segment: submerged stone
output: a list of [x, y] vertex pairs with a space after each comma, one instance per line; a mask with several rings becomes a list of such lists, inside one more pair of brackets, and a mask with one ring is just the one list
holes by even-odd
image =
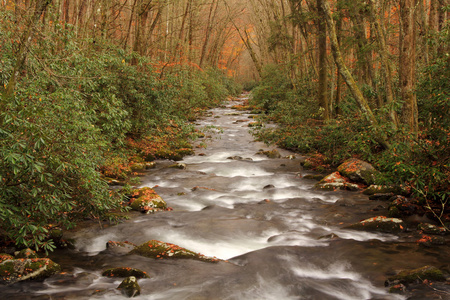
[[145, 271], [140, 270], [138, 269], [126, 267], [117, 267], [115, 268], [111, 268], [104, 271], [103, 270], [102, 276], [109, 277], [130, 277], [132, 276], [138, 279], [143, 278], [150, 278]]
[[111, 254], [119, 255], [123, 255], [127, 254], [136, 247], [136, 245], [130, 242], [126, 241], [124, 242], [108, 241], [106, 244], [106, 249], [105, 251]]
[[134, 297], [140, 295], [141, 290], [136, 278], [137, 277], [131, 276], [123, 280], [119, 286], [116, 288], [120, 290], [123, 295], [129, 297], [129, 298]]
[[379, 216], [377, 217], [373, 217], [348, 226], [346, 228], [355, 230], [368, 231], [373, 231], [387, 233], [398, 233], [404, 231], [404, 224], [401, 219], [393, 218], [388, 218], [384, 216]]
[[281, 158], [281, 155], [277, 149], [272, 149], [274, 150], [260, 151], [256, 154], [261, 154], [265, 155], [269, 158], [273, 158], [271, 159], [277, 158]]
[[216, 262], [220, 261], [216, 258], [209, 257], [192, 251], [173, 244], [167, 243], [160, 241], [155, 240], [151, 240], [147, 242], [138, 246], [129, 253], [157, 259], [167, 259], [172, 258], [191, 259], [203, 261], [208, 262]]

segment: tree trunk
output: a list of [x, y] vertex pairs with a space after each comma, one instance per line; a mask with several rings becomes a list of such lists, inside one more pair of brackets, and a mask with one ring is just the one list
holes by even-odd
[[318, 80], [318, 88], [319, 104], [322, 109], [323, 107], [323, 119], [327, 122], [330, 118], [330, 112], [328, 90], [327, 65], [326, 60], [327, 40], [326, 42], [327, 37], [326, 24], [324, 18], [325, 14], [322, 8], [321, 8], [323, 0], [317, 0], [318, 20], [317, 19], [318, 36], [317, 34], [318, 42], [318, 69], [319, 73]]
[[417, 134], [418, 130], [418, 114], [417, 101], [415, 91], [415, 82], [416, 74], [415, 61], [416, 56], [415, 29], [415, 10], [416, 0], [400, 0], [400, 14], [401, 18], [399, 48], [399, 70], [400, 92], [403, 103], [401, 119], [403, 124], [407, 126], [411, 132]]
[[391, 65], [389, 61], [389, 52], [386, 43], [386, 38], [384, 32], [383, 23], [378, 21], [376, 17], [377, 7], [373, 0], [369, 0], [369, 14], [371, 21], [374, 25], [376, 32], [377, 42], [379, 46], [379, 51], [381, 59], [381, 63], [385, 71], [384, 74], [385, 83], [386, 101], [389, 107], [389, 117], [391, 120], [393, 126], [396, 130], [398, 127], [398, 117], [393, 107], [394, 99], [393, 89], [392, 85], [393, 79], [393, 71]]
[[41, 0], [36, 3], [34, 12], [32, 16], [28, 19], [27, 25], [24, 31], [21, 36], [19, 45], [17, 50], [15, 54], [16, 62], [11, 76], [5, 88], [5, 91], [2, 95], [2, 99], [4, 103], [0, 104], [2, 106], [14, 96], [14, 92], [20, 71], [24, 68], [27, 55], [29, 51], [29, 47], [34, 31], [36, 25], [39, 21], [42, 15], [52, 0]]
[[330, 8], [327, 0], [323, 0], [322, 5], [321, 5], [324, 12], [329, 31], [329, 35], [333, 56], [339, 71], [347, 84], [361, 111], [363, 115], [366, 119], [372, 126], [375, 132], [376, 136], [377, 142], [385, 148], [388, 149], [390, 146], [385, 135], [381, 131], [378, 123], [374, 115], [362, 93], [344, 62], [337, 39], [336, 30], [334, 22]]

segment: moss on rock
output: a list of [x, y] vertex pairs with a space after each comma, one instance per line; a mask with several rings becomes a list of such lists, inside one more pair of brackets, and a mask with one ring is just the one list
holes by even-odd
[[19, 259], [6, 259], [0, 263], [0, 283], [4, 283], [8, 284], [13, 283], [20, 281], [29, 280], [34, 279], [39, 280], [47, 278], [61, 271], [60, 265], [47, 258], [35, 258], [31, 259], [21, 258]]
[[203, 255], [181, 247], [176, 245], [155, 240], [151, 240], [147, 242], [138, 246], [129, 253], [131, 254], [135, 254], [147, 257], [158, 259], [170, 258], [191, 259], [203, 261], [208, 262], [215, 262], [220, 261], [216, 258], [208, 257]]
[[370, 184], [374, 183], [375, 175], [377, 172], [375, 168], [370, 164], [364, 161], [355, 158], [351, 158], [340, 165], [337, 170], [343, 175], [347, 177], [351, 180], [356, 182], [360, 182], [366, 184]]
[[148, 187], [143, 188], [134, 190], [132, 193], [130, 203], [130, 207], [134, 210], [145, 212], [153, 212], [157, 210], [162, 210], [167, 209], [167, 205], [165, 201], [152, 189]]
[[345, 228], [349, 229], [365, 231], [372, 231], [388, 233], [398, 233], [404, 231], [404, 224], [401, 219], [393, 218], [388, 218], [384, 216], [378, 216], [376, 217], [370, 218], [348, 226]]
[[446, 278], [441, 270], [435, 267], [431, 266], [425, 266], [420, 268], [412, 270], [404, 270], [400, 272], [396, 275], [388, 278], [388, 279], [385, 283], [386, 286], [389, 286], [401, 283], [404, 284], [413, 283], [417, 281], [421, 282], [425, 280], [434, 281], [445, 281]]
[[141, 290], [136, 278], [134, 276], [130, 276], [123, 280], [117, 289], [119, 289], [123, 295], [129, 297], [129, 298], [134, 297], [140, 295]]

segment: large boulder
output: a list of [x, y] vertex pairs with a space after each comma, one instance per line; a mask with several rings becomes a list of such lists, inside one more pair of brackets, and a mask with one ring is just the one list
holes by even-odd
[[333, 173], [328, 175], [318, 182], [315, 186], [316, 189], [327, 190], [350, 190], [354, 191], [359, 189], [358, 185], [351, 183], [348, 178], [343, 177], [339, 172], [335, 172]]
[[62, 271], [60, 265], [47, 258], [22, 258], [14, 259], [10, 256], [0, 255], [1, 259], [0, 266], [0, 283], [6, 284], [10, 284], [22, 281], [34, 279], [37, 280], [42, 280]]
[[354, 158], [352, 158], [347, 160], [339, 166], [337, 170], [344, 176], [355, 182], [363, 183], [369, 185], [374, 182], [377, 171], [370, 163]]
[[404, 223], [401, 219], [393, 218], [388, 218], [384, 216], [379, 216], [370, 218], [348, 226], [345, 228], [349, 229], [365, 231], [371, 231], [387, 233], [397, 233], [402, 232], [405, 228]]
[[165, 201], [152, 189], [148, 187], [137, 189], [133, 191], [131, 196], [130, 203], [130, 207], [134, 210], [143, 212], [148, 213], [154, 212], [159, 210], [163, 210], [167, 209], [167, 205]]
[[187, 259], [191, 259], [203, 261], [208, 262], [216, 262], [220, 261], [216, 258], [209, 257], [192, 251], [173, 244], [163, 242], [155, 240], [151, 240], [138, 246], [129, 253], [157, 259], [172, 259], [176, 258]]

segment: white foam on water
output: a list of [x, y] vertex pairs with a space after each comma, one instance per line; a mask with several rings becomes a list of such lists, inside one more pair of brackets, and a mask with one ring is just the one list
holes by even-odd
[[242, 234], [238, 236], [229, 237], [219, 236], [215, 240], [210, 238], [207, 240], [197, 236], [190, 236], [183, 233], [157, 229], [150, 229], [146, 232], [146, 236], [150, 236], [154, 239], [160, 240], [174, 244], [204, 255], [226, 260], [246, 253], [264, 248], [268, 246], [267, 239], [279, 232], [272, 230], [264, 232], [259, 236], [248, 234]]
[[106, 249], [106, 245], [108, 241], [116, 239], [116, 235], [112, 233], [108, 233], [106, 234], [97, 236], [94, 238], [88, 238], [78, 237], [76, 241], [76, 245], [75, 245], [77, 249], [83, 252], [86, 252], [93, 256]]
[[337, 229], [332, 231], [341, 238], [346, 239], [352, 239], [358, 241], [379, 240], [384, 242], [389, 241], [394, 241], [398, 239], [398, 236], [393, 235], [389, 234], [379, 233], [364, 231], [349, 230], [341, 229]]
[[371, 282], [365, 279], [359, 274], [351, 270], [351, 266], [343, 262], [333, 263], [324, 268], [313, 265], [307, 262], [299, 262], [288, 256], [281, 256], [281, 258], [287, 261], [291, 271], [296, 277], [303, 278], [314, 279], [308, 283], [321, 292], [342, 300], [351, 300], [370, 299], [376, 296], [383, 296], [384, 299], [406, 299], [402, 296], [389, 294], [386, 290], [373, 286]]
[[252, 177], [269, 176], [274, 175], [274, 173], [268, 172], [258, 167], [252, 165], [244, 166], [231, 166], [223, 165], [219, 166], [208, 167], [200, 170], [200, 171], [210, 174], [215, 174], [216, 176], [229, 177]]
[[249, 288], [242, 291], [236, 292], [231, 292], [231, 295], [227, 298], [223, 299], [235, 299], [262, 300], [260, 299], [269, 300], [281, 300], [279, 299], [287, 300], [302, 299], [297, 295], [291, 295], [289, 288], [275, 280], [277, 279], [273, 277], [269, 280], [263, 277], [256, 273], [257, 283]]

